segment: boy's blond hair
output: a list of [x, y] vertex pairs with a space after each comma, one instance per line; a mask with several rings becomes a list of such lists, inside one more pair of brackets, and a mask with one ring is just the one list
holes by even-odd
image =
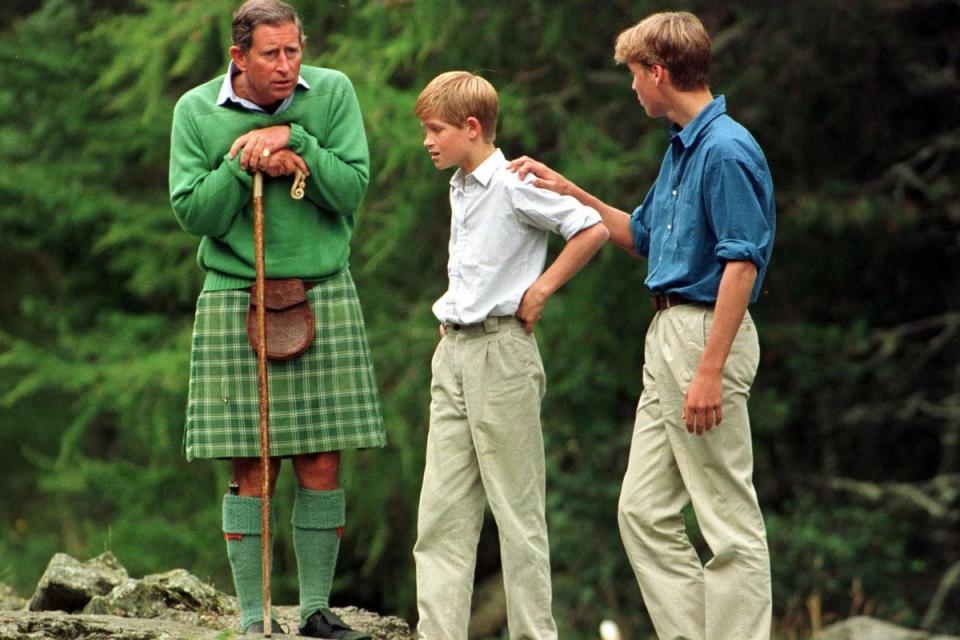
[[682, 91], [701, 89], [708, 85], [711, 54], [711, 40], [701, 21], [690, 12], [664, 12], [650, 15], [637, 24], [620, 33], [615, 44], [614, 58], [619, 63], [636, 63], [644, 66], [659, 65], [667, 69], [674, 87]]
[[465, 126], [468, 117], [475, 117], [481, 125], [483, 142], [490, 143], [494, 142], [499, 108], [499, 101], [497, 92], [490, 82], [475, 74], [464, 71], [451, 71], [440, 74], [428, 83], [417, 98], [414, 109], [416, 116], [421, 120], [436, 118], [458, 127]]

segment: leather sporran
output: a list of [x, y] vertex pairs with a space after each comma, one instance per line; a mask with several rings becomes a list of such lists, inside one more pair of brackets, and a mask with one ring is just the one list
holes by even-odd
[[[267, 339], [267, 358], [273, 360], [289, 360], [297, 357], [308, 349], [315, 336], [315, 322], [307, 297], [304, 282], [299, 279], [270, 279], [265, 281], [265, 320]], [[256, 352], [259, 342], [256, 318], [256, 283], [250, 288], [250, 303], [247, 316], [246, 329], [249, 342]]]

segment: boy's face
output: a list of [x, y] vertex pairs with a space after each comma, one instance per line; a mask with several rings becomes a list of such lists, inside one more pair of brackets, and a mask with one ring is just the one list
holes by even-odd
[[469, 126], [457, 126], [436, 118], [429, 118], [421, 121], [425, 132], [425, 136], [423, 144], [429, 152], [431, 159], [437, 169], [443, 170], [455, 166], [463, 166], [469, 160], [472, 139]]
[[662, 96], [654, 70], [647, 66], [629, 61], [628, 66], [632, 75], [631, 89], [635, 92], [637, 98], [649, 117], [653, 118], [662, 117], [665, 113]]

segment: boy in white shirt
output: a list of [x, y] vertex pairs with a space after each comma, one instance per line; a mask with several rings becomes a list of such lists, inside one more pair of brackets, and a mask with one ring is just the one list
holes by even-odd
[[[458, 168], [450, 181], [451, 225], [448, 290], [432, 307], [440, 325], [441, 339], [432, 361], [430, 424], [414, 554], [417, 572], [419, 636], [428, 640], [467, 638], [476, 554], [485, 505], [488, 501], [499, 531], [510, 638], [557, 638], [551, 607], [552, 596], [545, 510], [544, 456], [539, 407], [545, 388], [544, 372], [533, 331], [548, 298], [588, 262], [610, 235], [595, 210], [569, 197], [534, 187], [509, 171], [503, 153], [493, 145], [499, 106], [497, 92], [487, 80], [465, 71], [441, 73], [423, 89], [414, 108], [426, 131], [424, 143], [437, 169]], [[549, 268], [544, 271], [549, 231], [562, 235], [568, 242]]]

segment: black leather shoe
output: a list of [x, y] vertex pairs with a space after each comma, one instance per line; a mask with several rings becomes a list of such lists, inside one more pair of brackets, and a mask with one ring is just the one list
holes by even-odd
[[[244, 634], [263, 634], [264, 630], [264, 625], [262, 620], [254, 622], [247, 626], [243, 631]], [[271, 635], [283, 635], [287, 633], [287, 630], [278, 623], [275, 619], [271, 619]]]
[[333, 640], [372, 640], [369, 634], [353, 630], [348, 626], [328, 608], [321, 608], [309, 617], [305, 625], [299, 628], [299, 635], [303, 636]]

